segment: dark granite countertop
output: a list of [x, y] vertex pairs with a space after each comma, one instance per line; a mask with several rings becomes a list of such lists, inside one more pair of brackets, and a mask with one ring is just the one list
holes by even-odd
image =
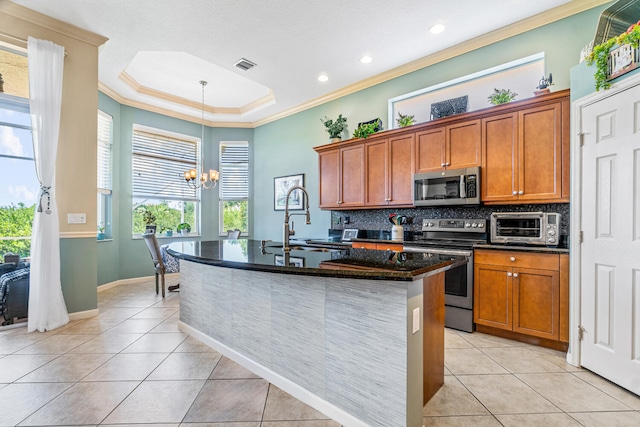
[[[352, 248], [336, 249], [309, 247], [291, 250], [289, 264], [286, 266], [281, 244], [269, 241], [264, 249], [259, 240], [238, 239], [236, 240], [225, 240], [174, 242], [169, 245], [168, 252], [177, 258], [209, 265], [248, 270], [332, 277], [344, 277], [383, 280], [411, 281], [421, 276], [432, 274], [467, 263], [467, 257], [440, 257], [429, 254], [357, 249]], [[343, 270], [339, 268], [362, 268], [358, 270]]]
[[482, 249], [499, 250], [512, 251], [535, 252], [541, 253], [562, 254], [569, 254], [569, 249], [565, 247], [557, 246], [559, 247], [550, 247], [530, 245], [528, 246], [517, 245], [501, 244], [494, 244], [478, 244], [474, 245], [474, 249]]

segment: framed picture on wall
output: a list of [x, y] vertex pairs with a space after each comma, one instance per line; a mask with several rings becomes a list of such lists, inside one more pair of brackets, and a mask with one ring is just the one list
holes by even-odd
[[[300, 174], [296, 175], [292, 175], [279, 177], [274, 178], [274, 210], [278, 211], [281, 210], [285, 210], [286, 200], [285, 201], [286, 195], [289, 189], [295, 186], [304, 186], [304, 174]], [[289, 210], [302, 210], [304, 207], [304, 193], [300, 190], [295, 190], [290, 194], [289, 201]]]

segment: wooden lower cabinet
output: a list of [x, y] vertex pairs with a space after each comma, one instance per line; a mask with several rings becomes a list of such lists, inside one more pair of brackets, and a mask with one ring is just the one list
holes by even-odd
[[383, 243], [375, 242], [361, 242], [357, 241], [352, 243], [352, 247], [358, 249], [386, 250], [393, 251], [403, 251], [403, 243], [395, 243], [391, 241]]
[[491, 333], [501, 331], [510, 332], [495, 334], [561, 349], [567, 347], [563, 343], [568, 342], [568, 270], [568, 255], [494, 250], [476, 250], [474, 254], [474, 321], [479, 331]]

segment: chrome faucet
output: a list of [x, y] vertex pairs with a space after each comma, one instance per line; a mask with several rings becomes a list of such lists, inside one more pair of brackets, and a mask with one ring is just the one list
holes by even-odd
[[[290, 230], [289, 225], [289, 220], [291, 216], [296, 215], [306, 215], [306, 224], [311, 224], [310, 220], [309, 205], [309, 197], [307, 191], [304, 187], [300, 186], [294, 186], [289, 189], [285, 197], [285, 215], [284, 219], [283, 242], [283, 251], [286, 256], [290, 251], [290, 243], [289, 245], [290, 236], [295, 235], [295, 231], [293, 228], [293, 221], [291, 221], [292, 226]], [[305, 214], [299, 213], [289, 213], [289, 198], [291, 193], [296, 190], [301, 190], [305, 194], [306, 206], [306, 210]]]

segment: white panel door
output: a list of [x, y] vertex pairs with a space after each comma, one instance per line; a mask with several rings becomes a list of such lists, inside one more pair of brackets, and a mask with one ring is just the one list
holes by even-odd
[[580, 118], [584, 141], [582, 164], [582, 228], [584, 235], [581, 264], [581, 323], [584, 328], [584, 336], [581, 349], [581, 365], [640, 395], [640, 86], [635, 86], [584, 107]]

